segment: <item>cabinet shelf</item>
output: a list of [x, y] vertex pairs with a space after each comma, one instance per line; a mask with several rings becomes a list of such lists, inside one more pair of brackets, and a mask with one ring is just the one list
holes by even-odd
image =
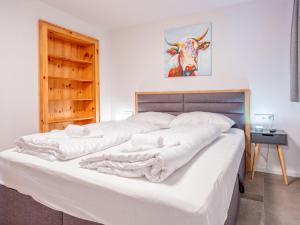
[[48, 57], [50, 59], [55, 59], [60, 60], [67, 61], [75, 63], [86, 64], [92, 64], [92, 62], [87, 60], [78, 59], [69, 57], [62, 56], [49, 54]]
[[89, 83], [94, 82], [92, 81], [94, 80], [90, 79], [74, 78], [70, 77], [57, 76], [49, 75], [48, 78], [51, 79], [62, 80], [69, 81], [84, 82]]
[[82, 117], [66, 118], [50, 119], [48, 121], [49, 124], [56, 123], [72, 122], [81, 121], [94, 119], [94, 116], [89, 116], [87, 117]]
[[93, 98], [69, 98], [71, 99], [65, 98], [61, 98], [63, 99], [49, 99], [49, 101], [93, 101]]
[[78, 37], [67, 36], [64, 34], [62, 34], [58, 32], [54, 31], [50, 31], [49, 34], [49, 38], [54, 39], [55, 39], [71, 43], [79, 46], [86, 47], [90, 46], [91, 45], [90, 41], [85, 40], [77, 38]]

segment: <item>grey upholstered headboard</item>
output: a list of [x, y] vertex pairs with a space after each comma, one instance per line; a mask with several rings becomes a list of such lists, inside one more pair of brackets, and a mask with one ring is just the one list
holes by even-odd
[[152, 111], [161, 112], [166, 112], [174, 115], [178, 115], [184, 112], [201, 111], [218, 113], [223, 114], [234, 120], [236, 123], [235, 127], [245, 130], [246, 138], [246, 149], [247, 167], [250, 166], [250, 125], [249, 121], [250, 113], [250, 91], [247, 89], [243, 89], [239, 90], [220, 90], [198, 91], [152, 92], [136, 92], [135, 99], [135, 112], [142, 112]]

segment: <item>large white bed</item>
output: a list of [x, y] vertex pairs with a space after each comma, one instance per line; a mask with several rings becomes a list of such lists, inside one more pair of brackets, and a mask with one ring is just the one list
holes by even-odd
[[144, 179], [132, 179], [99, 173], [95, 171], [83, 169], [78, 166], [79, 161], [86, 157], [96, 155], [97, 153], [76, 159], [64, 162], [57, 161], [53, 162], [48, 162], [33, 156], [18, 153], [13, 149], [7, 150], [0, 153], [0, 184], [18, 190], [21, 194], [29, 195], [39, 202], [51, 208], [79, 218], [96, 222], [107, 225], [151, 225], [155, 224], [172, 225], [223, 225], [226, 219], [240, 162], [245, 148], [245, 133], [240, 129], [231, 128], [230, 130], [200, 152], [186, 165], [174, 173], [162, 183], [152, 183]]

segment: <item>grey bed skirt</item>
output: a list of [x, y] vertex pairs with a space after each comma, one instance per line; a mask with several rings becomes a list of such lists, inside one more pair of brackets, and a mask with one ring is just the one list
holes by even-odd
[[[80, 219], [69, 215], [62, 212], [51, 209], [33, 200], [30, 196], [24, 195], [20, 193], [15, 190], [8, 188], [0, 184], [0, 225], [101, 225], [101, 224], [93, 222]], [[224, 225], [236, 225], [239, 207], [240, 199], [240, 187], [239, 183], [243, 181], [244, 177], [245, 169], [245, 156], [243, 156], [240, 165], [239, 171], [236, 180], [227, 218]]]

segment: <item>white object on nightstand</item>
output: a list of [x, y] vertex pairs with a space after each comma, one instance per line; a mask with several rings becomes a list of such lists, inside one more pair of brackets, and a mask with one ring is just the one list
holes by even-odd
[[266, 114], [258, 113], [256, 114], [255, 115], [254, 121], [255, 123], [255, 129], [259, 131], [263, 130], [264, 129], [271, 129], [273, 124], [274, 118], [274, 114]]

